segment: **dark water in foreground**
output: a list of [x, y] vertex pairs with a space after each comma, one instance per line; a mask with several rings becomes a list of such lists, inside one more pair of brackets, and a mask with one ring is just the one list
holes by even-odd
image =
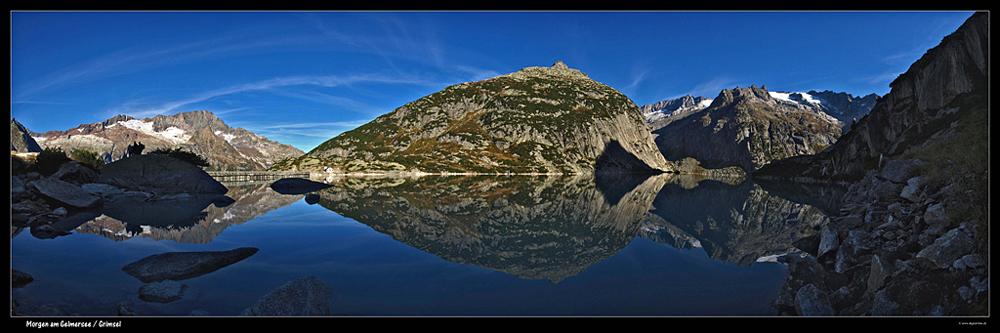
[[[786, 266], [775, 262], [776, 257], [796, 252], [791, 241], [815, 232], [812, 227], [824, 221], [823, 200], [811, 202], [783, 192], [784, 199], [749, 181], [717, 181], [662, 175], [648, 178], [607, 179], [584, 176], [535, 176], [426, 177], [418, 179], [352, 179], [331, 181], [336, 186], [317, 192], [320, 201], [308, 204], [302, 195], [280, 195], [265, 184], [228, 185], [234, 204], [221, 208], [199, 200], [176, 200], [153, 207], [109, 204], [98, 218], [57, 226], [71, 233], [57, 237], [34, 235], [27, 229], [12, 228], [11, 268], [30, 274], [35, 280], [22, 288], [12, 288], [12, 296], [26, 313], [44, 304], [64, 315], [113, 316], [119, 303], [129, 304], [138, 316], [188, 316], [192, 313], [234, 317], [276, 287], [304, 276], [313, 275], [331, 286], [330, 313], [335, 316], [375, 315], [384, 316], [774, 316], [769, 304], [777, 293]], [[231, 250], [242, 246], [260, 249], [253, 256], [204, 275], [180, 281], [187, 286], [181, 299], [166, 303], [140, 301], [137, 290], [145, 284], [122, 271], [121, 267], [151, 255], [170, 252]]]

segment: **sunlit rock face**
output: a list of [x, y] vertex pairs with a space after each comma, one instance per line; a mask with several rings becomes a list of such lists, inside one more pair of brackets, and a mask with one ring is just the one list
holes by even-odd
[[609, 86], [596, 82], [583, 73], [560, 62], [550, 67], [529, 67], [516, 72], [480, 81], [457, 84], [404, 105], [354, 130], [346, 132], [322, 144], [304, 156], [276, 163], [272, 170], [312, 170], [336, 173], [366, 172], [373, 173], [567, 173], [672, 171], [671, 167], [657, 150], [638, 107], [627, 97]]
[[290, 157], [303, 155], [302, 151], [289, 145], [276, 142], [241, 128], [231, 128], [210, 111], [190, 111], [167, 116], [159, 115], [151, 118], [137, 119], [123, 114], [98, 123], [86, 124], [64, 131], [54, 131], [30, 134], [43, 147], [60, 147], [64, 152], [79, 149], [95, 152], [107, 162], [115, 161], [124, 157], [128, 146], [138, 142], [145, 145], [144, 153], [163, 148], [179, 148], [196, 154], [206, 159], [210, 163], [206, 170], [265, 170], [276, 161]]
[[406, 244], [453, 262], [476, 265], [508, 273], [524, 279], [546, 279], [557, 282], [581, 272], [588, 266], [607, 258], [626, 246], [638, 233], [640, 225], [663, 181], [658, 176], [621, 179], [606, 184], [590, 175], [567, 176], [493, 176], [447, 177], [431, 176], [415, 179], [393, 178], [370, 179], [346, 178], [334, 183], [334, 187], [316, 192], [320, 198], [318, 204], [343, 216], [353, 219]]

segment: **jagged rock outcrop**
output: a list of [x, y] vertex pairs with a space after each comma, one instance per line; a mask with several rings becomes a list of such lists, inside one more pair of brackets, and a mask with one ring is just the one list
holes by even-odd
[[[755, 173], [754, 177], [808, 181], [840, 181], [848, 184], [849, 191], [843, 198], [843, 205], [823, 229], [829, 230], [826, 247], [806, 250], [812, 255], [791, 262], [774, 305], [782, 312], [794, 314], [800, 290], [811, 283], [817, 293], [828, 295], [834, 314], [842, 316], [972, 316], [989, 314], [989, 290], [988, 145], [988, 49], [989, 13], [979, 12], [970, 17], [961, 27], [929, 51], [891, 84], [892, 90], [830, 150], [817, 155], [776, 161]], [[813, 241], [803, 241], [796, 244], [812, 247]]]
[[[894, 160], [881, 172], [871, 171], [862, 180], [851, 185], [840, 212], [821, 227], [821, 237], [816, 238], [819, 242], [796, 242], [809, 256], [790, 261], [789, 267], [774, 305], [780, 312], [803, 315], [799, 310], [802, 301], [813, 304], [817, 300], [801, 300], [802, 295], [828, 296], [830, 309], [820, 312], [829, 315], [852, 316], [880, 316], [977, 315], [988, 301], [988, 260], [983, 243], [988, 231], [984, 222], [955, 220], [942, 213], [942, 207], [961, 205], [953, 196], [951, 186], [940, 188], [921, 186], [915, 191], [922, 200], [914, 201], [900, 196], [904, 185], [922, 177], [913, 171], [920, 160]], [[812, 290], [803, 291], [809, 285]]]
[[651, 131], [655, 131], [667, 125], [674, 120], [682, 118], [689, 114], [703, 109], [711, 105], [712, 99], [701, 97], [696, 97], [687, 95], [680, 98], [660, 101], [653, 104], [647, 104], [640, 107], [641, 112], [646, 119]]
[[409, 103], [354, 130], [346, 132], [322, 144], [304, 156], [275, 163], [273, 170], [312, 170], [336, 173], [366, 172], [487, 173], [545, 173], [634, 172], [673, 171], [669, 164], [657, 150], [638, 107], [627, 97], [614, 89], [591, 79], [585, 74], [558, 61], [553, 67], [529, 67], [516, 72], [480, 81], [458, 84]]
[[833, 144], [840, 136], [842, 122], [824, 113], [792, 101], [774, 97], [765, 87], [752, 86], [747, 88], [724, 89], [712, 102], [709, 107], [676, 120], [654, 132], [656, 144], [668, 160], [674, 161], [689, 157], [699, 161], [704, 168], [716, 169], [737, 166], [749, 173], [774, 160], [801, 155], [815, 154]]
[[289, 145], [275, 142], [241, 128], [231, 128], [209, 111], [189, 111], [167, 116], [159, 115], [151, 118], [139, 119], [124, 115], [119, 115], [99, 123], [83, 124], [75, 128], [64, 131], [53, 131], [32, 134], [42, 147], [61, 147], [63, 151], [82, 149], [95, 152], [108, 163], [123, 158], [128, 146], [136, 142], [144, 144], [146, 153], [161, 148], [179, 148], [200, 155], [210, 163], [206, 170], [265, 170], [276, 161], [286, 158], [301, 156], [304, 152]]
[[830, 150], [814, 156], [803, 156], [780, 161], [756, 173], [756, 177], [787, 179], [835, 181], [855, 181], [887, 160], [923, 149], [953, 136], [956, 131], [956, 122], [974, 112], [978, 105], [985, 106], [988, 99], [988, 44], [989, 30], [988, 13], [977, 13], [952, 34], [944, 38], [940, 44], [930, 50], [889, 85], [893, 89], [878, 101], [869, 114], [858, 121], [853, 130], [842, 136]]
[[40, 152], [43, 150], [39, 144], [30, 136], [30, 131], [21, 124], [12, 118], [11, 121], [11, 150], [21, 153], [36, 152]]
[[[874, 93], [863, 96], [853, 96], [844, 92], [835, 92], [827, 90], [821, 92], [811, 91], [807, 92], [808, 99], [815, 99], [817, 103], [811, 103], [828, 115], [830, 115], [844, 123], [842, 133], [846, 133], [850, 131], [853, 123], [867, 115], [877, 102], [880, 97]], [[793, 93], [788, 96], [793, 99], [803, 98], [804, 94], [798, 93]]]

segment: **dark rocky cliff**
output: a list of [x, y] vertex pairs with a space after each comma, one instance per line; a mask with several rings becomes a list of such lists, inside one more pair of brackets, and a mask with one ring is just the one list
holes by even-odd
[[957, 30], [928, 52], [890, 85], [893, 89], [830, 150], [813, 156], [803, 156], [773, 162], [752, 175], [758, 179], [794, 180], [804, 182], [840, 182], [849, 185], [840, 208], [816, 235], [799, 240], [796, 244], [811, 255], [791, 260], [774, 305], [782, 313], [810, 316], [981, 316], [989, 314], [989, 112], [988, 61], [989, 13], [981, 12], [973, 15]]
[[954, 123], [974, 110], [974, 106], [988, 100], [988, 53], [989, 29], [987, 13], [977, 13], [955, 32], [945, 38], [890, 84], [892, 90], [875, 105], [868, 115], [858, 121], [854, 129], [840, 138], [830, 151], [812, 156], [798, 157], [776, 163], [757, 172], [755, 176], [782, 179], [805, 179], [851, 181], [860, 179], [870, 170], [875, 169], [886, 160], [923, 149], [947, 136]]

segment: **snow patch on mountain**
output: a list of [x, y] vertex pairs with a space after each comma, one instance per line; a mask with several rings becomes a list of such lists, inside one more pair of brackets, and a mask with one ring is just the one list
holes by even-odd
[[225, 140], [232, 145], [232, 141], [235, 137], [235, 135], [227, 133], [223, 133], [222, 131], [215, 131], [214, 134], [218, 136], [220, 136]]
[[115, 125], [120, 124], [128, 128], [149, 134], [163, 137], [174, 144], [187, 142], [190, 138], [190, 135], [187, 135], [183, 129], [172, 126], [160, 132], [153, 131], [153, 122], [145, 122], [135, 119], [125, 121], [120, 121], [114, 124]]
[[824, 104], [821, 100], [811, 95], [806, 93], [788, 92], [768, 92], [772, 97], [786, 101], [799, 103], [800, 101], [792, 98], [791, 96], [794, 94], [799, 94], [805, 102], [816, 104]]

